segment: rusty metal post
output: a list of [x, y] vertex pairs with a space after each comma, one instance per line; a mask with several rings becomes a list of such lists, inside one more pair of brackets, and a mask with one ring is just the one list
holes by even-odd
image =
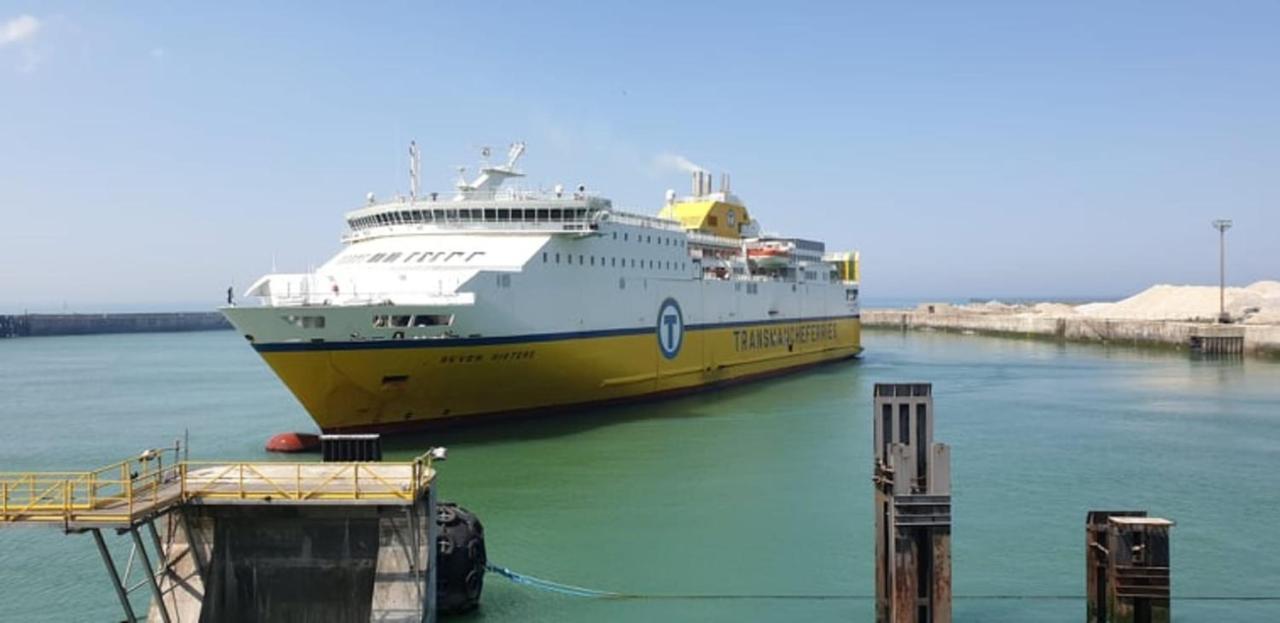
[[1169, 529], [1175, 524], [1167, 519], [1147, 517], [1146, 511], [1090, 511], [1086, 521], [1086, 557], [1087, 623], [1169, 623], [1171, 619], [1170, 599], [1171, 593], [1169, 545]]
[[933, 403], [930, 384], [926, 383], [875, 384], [873, 404], [874, 476], [876, 507], [876, 623], [951, 623], [951, 514], [949, 446], [933, 443]]

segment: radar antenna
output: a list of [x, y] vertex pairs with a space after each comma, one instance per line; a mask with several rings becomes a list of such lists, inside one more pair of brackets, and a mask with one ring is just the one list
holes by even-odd
[[462, 200], [468, 198], [491, 198], [506, 179], [525, 176], [521, 172], [515, 169], [515, 165], [525, 151], [525, 143], [517, 142], [510, 145], [507, 162], [500, 166], [491, 166], [487, 160], [491, 151], [486, 147], [482, 149], [482, 155], [485, 159], [479, 175], [472, 181], [468, 182], [463, 175], [463, 169], [459, 167], [459, 179], [456, 185], [459, 191], [454, 200]]

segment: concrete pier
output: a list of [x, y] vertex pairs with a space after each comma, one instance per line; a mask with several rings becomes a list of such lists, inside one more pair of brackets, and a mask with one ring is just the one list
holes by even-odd
[[[1025, 314], [992, 314], [976, 313], [945, 305], [924, 305], [915, 310], [895, 309], [867, 309], [862, 311], [861, 319], [863, 327], [905, 330], [931, 330], [1015, 337], [1029, 337], [1058, 340], [1115, 344], [1158, 346], [1189, 349], [1195, 338], [1216, 325], [1205, 323], [1152, 320], [1108, 319], [1089, 317], [1059, 317]], [[1239, 345], [1245, 354], [1280, 358], [1280, 325], [1244, 325], [1233, 325], [1241, 340]]]
[[[128, 594], [145, 587], [152, 597], [145, 620], [160, 623], [241, 621], [392, 622], [433, 622], [436, 609], [436, 501], [431, 454], [402, 463], [198, 463], [177, 460], [176, 447], [89, 472], [0, 474], [0, 525], [47, 525], [94, 536], [127, 621], [138, 621]], [[123, 574], [104, 545], [103, 531], [113, 530], [132, 539], [133, 552]], [[144, 581], [131, 580], [130, 570], [140, 572]]]
[[165, 312], [159, 313], [48, 314], [0, 315], [0, 338], [117, 333], [174, 332], [218, 330], [227, 330], [232, 327], [219, 312]]

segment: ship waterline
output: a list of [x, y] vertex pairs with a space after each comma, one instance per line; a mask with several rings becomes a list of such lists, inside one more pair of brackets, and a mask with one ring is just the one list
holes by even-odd
[[783, 373], [857, 356], [861, 351], [859, 318], [848, 316], [797, 320], [686, 326], [677, 356], [665, 358], [655, 327], [590, 334], [549, 334], [478, 341], [474, 339], [349, 343], [341, 345], [301, 343], [257, 346], [259, 353], [325, 432], [404, 431], [500, 416], [519, 415], [681, 394]]

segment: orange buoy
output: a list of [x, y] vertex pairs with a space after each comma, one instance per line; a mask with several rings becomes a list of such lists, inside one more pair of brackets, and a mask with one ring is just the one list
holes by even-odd
[[271, 452], [290, 453], [298, 453], [318, 450], [320, 446], [320, 439], [318, 435], [314, 434], [291, 432], [275, 434], [266, 442], [266, 450]]

